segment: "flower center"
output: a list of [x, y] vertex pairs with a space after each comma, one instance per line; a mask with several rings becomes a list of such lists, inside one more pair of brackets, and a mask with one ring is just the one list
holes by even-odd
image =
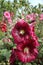
[[25, 31], [24, 30], [20, 30], [20, 34], [24, 35]]
[[8, 13], [5, 14], [8, 16]]
[[28, 55], [29, 51], [29, 48], [25, 47], [27, 48], [24, 48], [24, 53], [27, 53]]

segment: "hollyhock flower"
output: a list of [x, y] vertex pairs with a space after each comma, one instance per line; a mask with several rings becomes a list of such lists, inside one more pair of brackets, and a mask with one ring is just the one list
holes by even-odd
[[43, 19], [43, 14], [40, 14], [39, 19], [41, 22]]
[[[39, 44], [36, 38], [36, 36], [34, 32], [34, 27], [30, 25], [22, 19], [20, 19], [15, 25], [13, 29], [12, 28], [12, 32], [11, 32], [14, 39], [14, 42], [17, 44], [23, 43], [27, 43], [31, 41], [32, 38], [34, 44], [36, 45], [34, 46], [39, 46]], [[34, 37], [34, 38], [33, 39], [33, 37]], [[36, 41], [37, 41], [37, 42], [36, 43]]]
[[10, 17], [10, 13], [7, 11], [5, 11], [4, 14], [5, 18], [9, 19]]
[[20, 42], [24, 42], [24, 43], [29, 40], [29, 35], [28, 31], [29, 29], [28, 23], [26, 22], [22, 19], [20, 19], [15, 25], [13, 29], [12, 30], [12, 35], [14, 39], [15, 43], [19, 44]]
[[[36, 45], [37, 46], [41, 45], [38, 43], [38, 38], [35, 33], [34, 28], [34, 24], [36, 23], [32, 23], [30, 24], [29, 24], [31, 28], [31, 30], [30, 34], [33, 40], [35, 41]], [[32, 31], [33, 31], [33, 32], [32, 33]]]
[[1, 23], [0, 26], [0, 28], [2, 32], [6, 32], [7, 31], [7, 27], [6, 23]]
[[38, 54], [38, 50], [37, 50], [32, 42], [32, 40], [30, 43], [22, 44], [17, 45], [18, 52], [17, 50], [16, 53], [18, 60], [20, 60], [22, 62], [27, 63], [25, 62], [30, 62], [36, 59], [36, 58]]
[[32, 41], [30, 43], [22, 44], [17, 45], [16, 49], [12, 49], [12, 52], [10, 58], [10, 64], [13, 65], [14, 65], [15, 61], [18, 59], [20, 61], [25, 63], [34, 61], [37, 57], [38, 53], [38, 51], [36, 47], [35, 46]]
[[12, 22], [11, 18], [9, 18], [8, 21], [9, 24], [13, 23]]
[[33, 32], [34, 32], [35, 24], [37, 23], [34, 22], [28, 25], [30, 26], [30, 27]]
[[14, 63], [16, 59], [16, 49], [12, 49], [12, 51], [9, 62], [10, 62], [10, 65], [14, 65]]
[[30, 41], [30, 30], [29, 32], [30, 28], [27, 22], [26, 22], [22, 19], [18, 21], [14, 27], [12, 31], [12, 35], [14, 39], [15, 43], [19, 44], [20, 43], [22, 42], [25, 43]]
[[31, 28], [30, 27], [31, 31], [30, 34], [32, 38], [33, 39], [36, 46], [37, 46], [41, 45], [38, 43], [38, 38], [35, 33], [34, 28], [34, 24], [36, 23], [32, 23], [30, 24], [29, 24]]
[[36, 14], [32, 13], [28, 15], [27, 14], [26, 18], [31, 21], [34, 22], [36, 19]]

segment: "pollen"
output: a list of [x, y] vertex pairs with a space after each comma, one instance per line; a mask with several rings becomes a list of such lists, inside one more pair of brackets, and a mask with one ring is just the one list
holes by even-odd
[[24, 53], [27, 53], [28, 55], [29, 51], [29, 48], [25, 47], [27, 48], [24, 48]]
[[20, 30], [20, 34], [24, 35], [25, 31], [24, 30]]

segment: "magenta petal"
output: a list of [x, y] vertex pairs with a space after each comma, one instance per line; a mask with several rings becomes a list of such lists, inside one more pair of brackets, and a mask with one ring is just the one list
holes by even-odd
[[[22, 19], [21, 19], [15, 24], [14, 28], [13, 28], [11, 33], [14, 39], [14, 42], [17, 44], [26, 43], [24, 44], [29, 43], [30, 43], [31, 40], [33, 40], [32, 44], [33, 42], [36, 48], [36, 46], [39, 46], [38, 40], [34, 30], [34, 26], [32, 22], [32, 24], [29, 24]], [[24, 30], [25, 34], [21, 35], [23, 34], [20, 34], [20, 31], [23, 30]]]
[[[25, 63], [33, 61], [37, 58], [38, 52], [37, 48], [35, 48], [33, 43], [28, 43], [24, 44], [21, 44], [17, 45], [17, 46], [18, 51], [16, 52], [17, 54], [18, 61], [19, 59], [20, 61]], [[25, 48], [29, 49], [25, 52], [24, 51]], [[28, 52], [27, 53], [27, 51], [28, 51]]]
[[15, 62], [16, 58], [16, 49], [12, 49], [12, 52], [10, 57], [10, 61], [9, 61], [11, 64]]
[[25, 63], [34, 61], [36, 59], [37, 55], [38, 54], [34, 55], [35, 53], [31, 55], [27, 54], [29, 55], [24, 54], [24, 53], [19, 51], [18, 53], [17, 51], [17, 56], [20, 61]]
[[[15, 24], [14, 28], [13, 28], [11, 33], [14, 39], [15, 43], [17, 43], [18, 44], [24, 42], [22, 43], [26, 43], [27, 39], [26, 41], [25, 37], [27, 35], [29, 39], [29, 32], [28, 34], [29, 27], [28, 23], [27, 23], [23, 20], [21, 19], [20, 21]], [[24, 30], [25, 31], [25, 35], [20, 36], [22, 35], [20, 35], [20, 30]]]

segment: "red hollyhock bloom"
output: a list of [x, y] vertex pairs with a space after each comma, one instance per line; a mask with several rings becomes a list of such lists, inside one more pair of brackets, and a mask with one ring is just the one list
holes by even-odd
[[17, 49], [13, 49], [12, 52], [10, 59], [10, 64], [14, 64], [14, 62], [18, 59], [20, 61], [25, 63], [34, 61], [37, 57], [38, 53], [38, 50], [37, 50], [32, 42], [32, 40], [30, 43], [22, 44], [17, 45]]
[[12, 52], [10, 58], [10, 62], [9, 60], [10, 64], [10, 65], [14, 65], [14, 63], [16, 59], [16, 49], [12, 49]]
[[33, 39], [36, 46], [39, 46], [38, 39], [38, 38], [35, 33], [34, 28], [34, 23], [31, 23], [30, 25], [29, 23], [31, 31], [30, 34], [32, 38]]
[[15, 25], [12, 31], [12, 35], [14, 39], [14, 41], [18, 44], [22, 42], [24, 42], [22, 43], [28, 42], [29, 38], [29, 31], [30, 29], [28, 23], [26, 22], [22, 19], [18, 21]]
[[[15, 43], [19, 44], [20, 43], [27, 43], [31, 41], [31, 38], [35, 44], [35, 46], [38, 46], [39, 44], [36, 38], [36, 36], [34, 32], [34, 27], [30, 25], [22, 19], [20, 19], [15, 25], [13, 29], [12, 28], [12, 32], [11, 32], [14, 39]], [[34, 37], [34, 38], [33, 39], [33, 37]], [[37, 41], [37, 42], [36, 43], [36, 41]]]
[[36, 59], [36, 58], [38, 54], [38, 50], [35, 48], [33, 42], [32, 44], [32, 40], [30, 43], [22, 44], [18, 45], [17, 47], [18, 51], [16, 51], [16, 53], [18, 60], [20, 60], [22, 62], [27, 63], [25, 62], [30, 62]]
[[0, 23], [0, 30], [2, 30], [2, 32], [6, 32], [7, 31], [7, 27], [6, 23]]

